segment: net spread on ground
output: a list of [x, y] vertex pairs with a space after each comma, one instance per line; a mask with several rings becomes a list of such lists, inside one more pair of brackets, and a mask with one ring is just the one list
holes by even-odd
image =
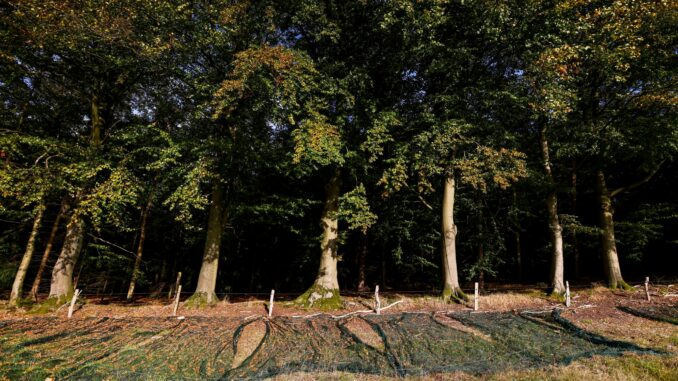
[[278, 317], [270, 320], [265, 318], [189, 317], [183, 320], [172, 318], [89, 318], [67, 320], [41, 317], [0, 321], [0, 378], [17, 379], [44, 379], [49, 376], [59, 379], [221, 379], [262, 378], [299, 372], [347, 372], [391, 376], [420, 375], [461, 371], [476, 374], [566, 364], [576, 359], [596, 355], [618, 355], [624, 352], [660, 353], [624, 342], [609, 340], [578, 328], [555, 312], [521, 313], [413, 313], [353, 316], [338, 319], [327, 314], [308, 318]]
[[661, 306], [641, 307], [619, 307], [620, 310], [640, 317], [660, 321], [678, 325], [678, 305], [659, 305]]

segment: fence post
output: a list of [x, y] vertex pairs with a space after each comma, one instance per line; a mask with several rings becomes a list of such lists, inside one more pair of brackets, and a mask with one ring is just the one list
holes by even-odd
[[479, 283], [477, 282], [475, 282], [474, 291], [474, 311], [478, 311], [479, 305]]
[[181, 291], [182, 286], [180, 285], [179, 284], [176, 294], [173, 308], [173, 312], [172, 316], [176, 316], [179, 304]]
[[569, 281], [566, 281], [566, 289], [565, 293], [566, 301], [565, 300], [566, 307], [570, 307], [571, 303], [570, 294]]
[[377, 315], [380, 315], [381, 305], [379, 295], [379, 288], [378, 284], [375, 288], [375, 311]]
[[77, 289], [76, 289], [71, 300], [68, 312], [68, 317], [69, 319], [72, 317], [75, 303], [77, 299], [81, 292], [81, 290]]
[[649, 291], [649, 277], [646, 277], [644, 286], [646, 295], [647, 301], [651, 301], [651, 299]]
[[268, 317], [270, 318], [272, 317], [274, 298], [275, 291], [273, 288], [271, 291], [269, 305], [268, 313]]
[[183, 273], [179, 272], [177, 274], [177, 278], [175, 283], [172, 288], [172, 286], [170, 286], [170, 289], [168, 295], [168, 299], [171, 300], [172, 298], [173, 291], [177, 289], [179, 286], [182, 274]]

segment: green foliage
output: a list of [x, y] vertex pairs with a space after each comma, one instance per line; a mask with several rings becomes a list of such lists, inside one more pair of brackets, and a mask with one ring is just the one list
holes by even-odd
[[377, 216], [370, 210], [370, 207], [366, 197], [366, 191], [364, 185], [360, 184], [351, 191], [345, 193], [340, 197], [339, 218], [345, 220], [348, 224], [350, 230], [360, 230], [365, 235], [367, 231], [377, 220]]
[[[396, 277], [403, 288], [432, 289], [439, 274], [442, 185], [447, 177], [456, 179], [455, 216], [460, 273], [470, 280], [482, 274], [490, 281], [516, 278], [519, 263], [527, 281], [542, 281], [547, 276], [545, 196], [555, 189], [567, 250], [567, 274], [577, 251], [584, 276], [599, 277], [600, 233], [594, 177], [603, 171], [613, 197], [617, 242], [622, 264], [637, 263], [631, 271], [650, 273], [674, 268], [677, 205], [674, 197], [678, 132], [676, 125], [676, 7], [664, 1], [441, 1], [218, 1], [204, 2], [22, 0], [0, 8], [0, 247], [0, 287], [6, 288], [25, 245], [33, 211], [44, 204], [46, 224], [55, 220], [56, 206], [65, 200], [71, 207], [62, 221], [82, 216], [87, 226], [81, 281], [94, 289], [125, 287], [139, 239], [141, 210], [149, 211], [140, 285], [144, 292], [171, 282], [177, 271], [184, 271], [187, 291], [195, 282], [213, 188], [223, 189], [223, 238], [219, 290], [260, 291], [272, 287], [294, 290], [311, 281], [317, 258], [318, 219], [323, 207], [323, 190], [331, 173], [340, 178], [340, 280], [350, 284], [356, 277], [358, 253], [365, 253], [367, 283], [391, 283]], [[538, 133], [547, 137], [554, 181], [546, 181]], [[50, 226], [41, 226], [37, 248], [41, 252]], [[64, 226], [60, 226], [52, 252], [59, 252]]]
[[292, 136], [294, 141], [294, 151], [292, 159], [294, 164], [304, 163], [314, 169], [320, 167], [334, 165], [342, 165], [345, 160], [342, 154], [342, 141], [340, 132], [335, 126], [327, 122], [327, 118], [318, 112], [313, 111], [310, 118], [301, 122], [301, 125], [292, 132]]

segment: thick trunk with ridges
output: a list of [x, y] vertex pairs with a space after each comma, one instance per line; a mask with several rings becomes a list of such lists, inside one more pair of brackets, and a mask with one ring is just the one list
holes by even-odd
[[612, 205], [612, 199], [606, 184], [605, 176], [602, 170], [597, 172], [597, 188], [600, 206], [600, 222], [602, 233], [601, 240], [603, 252], [604, 270], [608, 286], [613, 289], [617, 288], [626, 289], [631, 288], [623, 279], [621, 272], [614, 234], [614, 211]]
[[66, 234], [61, 252], [53, 269], [52, 274], [49, 296], [50, 298], [65, 299], [73, 292], [73, 274], [74, 268], [81, 251], [85, 233], [85, 224], [81, 217], [76, 213], [74, 213], [67, 226]]
[[214, 304], [218, 300], [215, 292], [223, 229], [223, 215], [224, 203], [221, 184], [215, 184], [213, 187], [212, 196], [209, 214], [207, 233], [202, 263], [195, 292], [192, 298], [198, 304]]
[[326, 195], [325, 205], [321, 219], [321, 225], [323, 230], [321, 242], [321, 255], [318, 273], [313, 285], [303, 294], [297, 299], [297, 303], [307, 306], [317, 306], [330, 309], [341, 307], [341, 301], [339, 293], [339, 289], [337, 268], [338, 258], [338, 220], [340, 185], [340, 174], [337, 169], [325, 187]]

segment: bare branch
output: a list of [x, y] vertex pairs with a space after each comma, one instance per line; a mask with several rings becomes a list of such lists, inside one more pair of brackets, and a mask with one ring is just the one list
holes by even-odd
[[667, 159], [663, 159], [657, 166], [649, 175], [637, 182], [623, 187], [618, 188], [611, 192], [610, 196], [613, 197], [621, 193], [638, 187], [651, 180], [653, 176], [657, 173], [663, 164]]

